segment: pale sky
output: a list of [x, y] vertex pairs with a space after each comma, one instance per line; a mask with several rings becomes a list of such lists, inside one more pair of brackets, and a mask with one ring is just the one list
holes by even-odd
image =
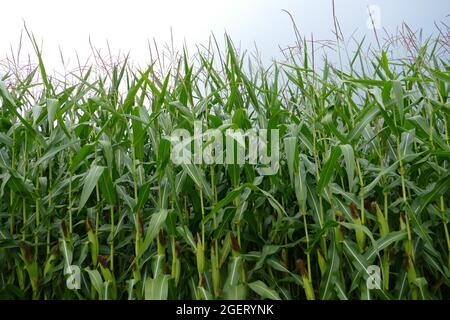
[[[166, 0], [162, 1], [146, 0], [79, 0], [75, 1], [57, 0], [15, 0], [2, 2], [0, 16], [0, 59], [4, 58], [10, 47], [16, 48], [24, 21], [37, 38], [39, 43], [43, 42], [44, 60], [49, 65], [57, 68], [60, 63], [59, 46], [67, 60], [75, 59], [75, 49], [83, 58], [89, 54], [89, 36], [96, 47], [106, 48], [106, 39], [110, 43], [113, 53], [130, 51], [132, 57], [136, 62], [146, 63], [148, 59], [147, 39], [155, 38], [159, 46], [170, 40], [170, 28], [172, 27], [175, 43], [179, 48], [184, 39], [189, 47], [196, 43], [206, 43], [211, 31], [221, 41], [224, 31], [228, 31], [234, 42], [252, 50], [254, 41], [265, 59], [279, 56], [278, 45], [285, 46], [293, 43], [295, 39], [290, 18], [281, 9], [286, 9], [292, 13], [301, 33], [309, 36], [313, 33], [315, 39], [333, 39], [333, 26], [331, 0]], [[449, 21], [450, 7], [449, 0], [336, 0], [336, 12], [345, 35], [350, 35], [353, 31], [358, 30], [358, 35], [373, 34], [366, 26], [368, 5], [377, 5], [380, 9], [380, 25], [393, 32], [404, 20], [414, 28], [423, 28], [426, 36], [436, 31], [433, 26], [434, 21]], [[24, 46], [23, 51], [28, 51], [30, 47]]]

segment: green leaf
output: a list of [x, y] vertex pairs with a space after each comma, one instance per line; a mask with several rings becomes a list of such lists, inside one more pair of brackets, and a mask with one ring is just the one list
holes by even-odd
[[[144, 146], [145, 138], [144, 138], [146, 133], [143, 129], [142, 123], [141, 122], [134, 119], [132, 119], [132, 123], [133, 135], [135, 137], [133, 140], [134, 152], [135, 158], [141, 161], [143, 161], [144, 155]], [[133, 115], [139, 119], [140, 113], [140, 108], [139, 107], [135, 107], [134, 109], [133, 107]]]
[[103, 281], [101, 276], [99, 272], [96, 270], [92, 270], [88, 268], [87, 268], [84, 270], [88, 273], [91, 283], [96, 291], [98, 295], [98, 299], [100, 300], [104, 299]]
[[415, 138], [415, 131], [414, 129], [402, 133], [401, 136], [400, 151], [400, 155], [402, 159], [402, 160], [406, 161], [408, 155], [412, 154], [412, 145]]
[[401, 83], [398, 81], [392, 81], [392, 89], [397, 108], [397, 111], [400, 117], [400, 124], [403, 124], [404, 112], [403, 90]]
[[78, 211], [79, 212], [82, 210], [90, 196], [105, 168], [105, 167], [94, 165], [92, 165], [85, 178], [79, 204]]
[[195, 254], [197, 250], [197, 249], [195, 241], [193, 236], [191, 232], [187, 227], [188, 226], [179, 226], [175, 229], [177, 229], [177, 231], [183, 238], [186, 242], [188, 244], [189, 244], [194, 252]]
[[230, 263], [229, 261], [228, 270], [228, 277], [225, 285], [226, 287], [230, 286], [234, 286], [237, 285], [240, 277], [240, 273], [242, 269], [242, 258], [237, 256], [238, 257], [232, 257]]
[[[114, 167], [113, 156], [113, 151], [110, 140], [108, 139], [103, 139], [105, 140], [100, 140], [99, 143], [101, 144], [106, 161], [108, 167], [111, 169]], [[90, 151], [93, 152], [95, 151]]]
[[13, 140], [8, 136], [2, 132], [0, 132], [0, 142], [4, 144], [9, 147], [12, 146], [13, 142]]
[[379, 111], [380, 110], [373, 105], [372, 106], [365, 109], [360, 113], [355, 121], [356, 124], [349, 134], [347, 138], [348, 141], [353, 141], [359, 138], [365, 128], [370, 125], [370, 122], [378, 115]]
[[349, 186], [349, 191], [352, 192], [354, 184], [355, 167], [355, 163], [354, 152], [352, 146], [348, 145], [340, 145], [341, 151], [344, 157], [345, 162], [346, 166], [346, 170]]
[[294, 184], [297, 200], [299, 204], [301, 210], [303, 214], [307, 213], [302, 211], [306, 209], [307, 194], [306, 175], [307, 173], [305, 169], [305, 165], [303, 159], [301, 159], [298, 164], [298, 174], [295, 175], [295, 179]]
[[150, 278], [146, 279], [145, 284], [145, 300], [166, 300], [168, 296], [168, 285], [169, 275], [160, 274], [154, 279]]
[[149, 181], [145, 183], [144, 183], [139, 190], [138, 198], [136, 202], [136, 205], [133, 210], [135, 213], [140, 211], [142, 209], [149, 198], [151, 186], [153, 182]]
[[250, 288], [264, 299], [278, 300], [282, 300], [281, 299], [278, 294], [275, 290], [271, 289], [263, 282], [259, 280], [256, 281], [248, 284]]
[[196, 165], [192, 164], [181, 164], [181, 165], [197, 186], [199, 189], [203, 190], [204, 193], [206, 197], [210, 200], [211, 200], [211, 189], [203, 174], [202, 174], [200, 170]]
[[99, 182], [100, 189], [101, 193], [108, 204], [112, 205], [116, 205], [117, 199], [115, 185], [112, 180], [111, 175], [109, 170], [103, 170], [103, 172], [100, 177]]
[[47, 111], [48, 121], [50, 126], [53, 127], [53, 123], [55, 120], [55, 118], [56, 112], [59, 107], [59, 102], [57, 99], [53, 99], [49, 98], [47, 100], [46, 106], [47, 104]]
[[60, 152], [68, 148], [72, 145], [74, 144], [74, 140], [63, 145], [61, 145], [57, 147], [53, 147], [48, 150], [44, 155], [37, 160], [35, 165], [37, 166], [48, 160], [52, 159], [54, 157]]
[[331, 179], [335, 168], [339, 165], [338, 160], [341, 155], [341, 148], [339, 147], [334, 147], [329, 158], [322, 168], [321, 172], [320, 173], [320, 178], [317, 186], [317, 190], [320, 195]]
[[22, 116], [18, 111], [19, 109], [8, 91], [3, 81], [0, 81], [0, 95], [3, 99], [3, 105], [7, 107], [9, 111], [17, 117], [20, 121], [27, 129], [33, 139], [37, 139], [35, 140], [41, 145], [45, 146], [45, 143], [41, 136], [36, 131]]
[[170, 157], [170, 153], [171, 143], [169, 140], [165, 139], [161, 139], [159, 145], [157, 161], [158, 166], [160, 171], [162, 172], [168, 162]]
[[153, 67], [153, 65], [152, 65], [143, 73], [141, 77], [134, 86], [133, 86], [129, 89], [122, 107], [124, 112], [124, 113], [129, 114], [131, 113], [131, 110], [135, 103], [135, 98], [138, 91], [141, 87], [144, 82], [148, 80], [148, 76]]
[[73, 173], [78, 167], [81, 162], [85, 160], [89, 156], [87, 155], [92, 155], [95, 149], [95, 143], [85, 144], [78, 152], [77, 151], [71, 161], [71, 165], [70, 170]]
[[164, 209], [160, 209], [160, 210], [152, 215], [149, 223], [147, 229], [143, 245], [142, 246], [137, 258], [139, 259], [142, 255], [149, 247], [159, 232], [161, 228], [164, 224], [168, 214], [168, 210]]
[[429, 203], [441, 195], [442, 195], [450, 190], [450, 174], [448, 174], [442, 178], [435, 184], [433, 189], [432, 190], [421, 197], [420, 204], [414, 211], [415, 216], [416, 215], [420, 215], [424, 209], [428, 206]]
[[386, 175], [395, 173], [395, 171], [399, 165], [399, 161], [396, 161], [395, 163], [379, 172], [376, 177], [372, 180], [370, 184], [365, 187], [365, 192], [368, 193], [376, 186], [381, 178]]
[[406, 230], [400, 230], [402, 231], [398, 231], [392, 232], [382, 237], [376, 241], [376, 245], [375, 247], [371, 247], [365, 256], [365, 260], [369, 261], [373, 258], [381, 251], [385, 249], [391, 245], [397, 242], [401, 241], [406, 238], [407, 234]]
[[258, 269], [262, 268], [265, 262], [266, 258], [276, 253], [280, 248], [280, 246], [276, 245], [264, 245], [262, 249], [260, 258], [258, 260], [255, 265], [254, 270], [258, 270]]
[[229, 286], [225, 288], [224, 289], [224, 294], [226, 299], [229, 300], [242, 300], [246, 299], [246, 292], [247, 294], [246, 286], [242, 284], [238, 284], [240, 285]]
[[328, 250], [329, 250], [328, 255], [327, 267], [323, 276], [321, 280], [320, 287], [320, 296], [322, 300], [327, 300], [333, 298], [333, 289], [336, 282], [336, 278], [339, 271], [340, 261], [336, 246], [334, 241], [331, 246]]
[[291, 184], [294, 180], [294, 169], [295, 165], [296, 153], [297, 138], [295, 137], [289, 137], [284, 139], [285, 146], [285, 150], [288, 167]]

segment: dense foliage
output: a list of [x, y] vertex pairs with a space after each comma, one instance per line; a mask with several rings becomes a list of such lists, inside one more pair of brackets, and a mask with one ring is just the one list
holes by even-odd
[[[192, 58], [186, 53], [177, 56], [169, 68], [160, 68], [157, 60], [146, 70], [137, 70], [124, 61], [95, 72], [91, 67], [72, 73], [72, 82], [47, 75], [37, 42], [33, 41], [39, 62], [24, 75], [9, 70], [1, 75], [0, 152], [0, 298], [36, 299], [206, 299], [220, 298], [261, 299], [449, 299], [450, 272], [449, 203], [449, 172], [450, 72], [448, 60], [434, 54], [439, 42], [427, 42], [407, 59], [395, 59], [382, 50], [367, 57], [358, 49], [341, 69], [324, 59], [321, 68], [314, 66], [307, 43], [285, 63], [274, 63], [267, 69], [236, 51], [228, 38], [226, 51], [201, 50]], [[170, 142], [163, 138], [178, 127], [192, 131], [196, 119], [206, 128], [275, 128], [280, 130], [281, 162], [276, 175], [259, 176], [256, 164], [173, 165], [170, 158]], [[369, 289], [371, 264], [381, 267], [381, 288]], [[65, 282], [76, 266], [80, 271], [80, 290], [71, 290]]]

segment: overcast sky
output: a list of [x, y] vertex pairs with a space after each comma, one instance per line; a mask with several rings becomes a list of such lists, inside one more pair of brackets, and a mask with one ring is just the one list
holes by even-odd
[[[114, 51], [131, 52], [131, 56], [140, 63], [148, 59], [147, 39], [156, 39], [157, 43], [161, 44], [170, 40], [170, 27], [172, 27], [175, 43], [179, 45], [185, 40], [188, 45], [206, 42], [211, 31], [221, 38], [225, 30], [229, 33], [234, 41], [245, 48], [252, 48], [255, 41], [265, 59], [279, 56], [278, 45], [284, 46], [294, 43], [294, 34], [289, 16], [281, 10], [286, 9], [292, 13], [301, 33], [309, 36], [313, 33], [315, 39], [329, 39], [333, 37], [331, 31], [333, 27], [331, 0], [158, 0], [79, 0], [75, 1], [55, 0], [16, 0], [2, 1], [0, 24], [0, 58], [3, 58], [11, 46], [16, 48], [24, 20], [39, 42], [43, 41], [44, 58], [48, 64], [54, 67], [60, 62], [58, 47], [62, 48], [65, 58], [74, 60], [76, 49], [82, 57], [89, 53], [89, 36], [96, 47], [105, 47], [107, 39]], [[377, 5], [379, 9], [379, 21], [382, 27], [392, 31], [404, 21], [408, 23], [414, 28], [423, 28], [426, 35], [434, 32], [433, 22], [442, 20], [449, 21], [450, 7], [448, 0], [336, 0], [336, 12], [345, 35], [349, 35], [357, 29], [358, 34], [372, 33], [366, 26], [368, 17], [367, 10], [368, 5]]]

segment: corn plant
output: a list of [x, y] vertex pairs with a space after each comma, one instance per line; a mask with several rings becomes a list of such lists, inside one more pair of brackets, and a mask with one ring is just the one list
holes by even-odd
[[[442, 42], [429, 39], [407, 58], [398, 58], [383, 50], [364, 54], [360, 45], [354, 55], [347, 53], [348, 65], [339, 68], [324, 58], [321, 69], [315, 65], [310, 43], [306, 42], [283, 62], [274, 62], [268, 67], [255, 62], [244, 52], [237, 50], [229, 38], [225, 38], [225, 50], [208, 46], [191, 55], [186, 51], [173, 55], [169, 66], [164, 66], [159, 54], [145, 70], [132, 67], [126, 59], [97, 70], [94, 65], [71, 73], [71, 81], [48, 75], [40, 48], [30, 34], [39, 62], [24, 74], [7, 67], [0, 77], [0, 298], [11, 299], [449, 299], [450, 282], [449, 191], [450, 66], [446, 55], [436, 54]], [[281, 160], [275, 174], [261, 175], [257, 164], [197, 163], [176, 165], [172, 162], [170, 134], [178, 128], [193, 133], [195, 121], [205, 129], [276, 129], [280, 131]], [[373, 288], [369, 284], [375, 281], [370, 266], [378, 266], [380, 282]], [[204, 140], [200, 147], [205, 148], [212, 142]], [[75, 279], [76, 289], [69, 285]]]

